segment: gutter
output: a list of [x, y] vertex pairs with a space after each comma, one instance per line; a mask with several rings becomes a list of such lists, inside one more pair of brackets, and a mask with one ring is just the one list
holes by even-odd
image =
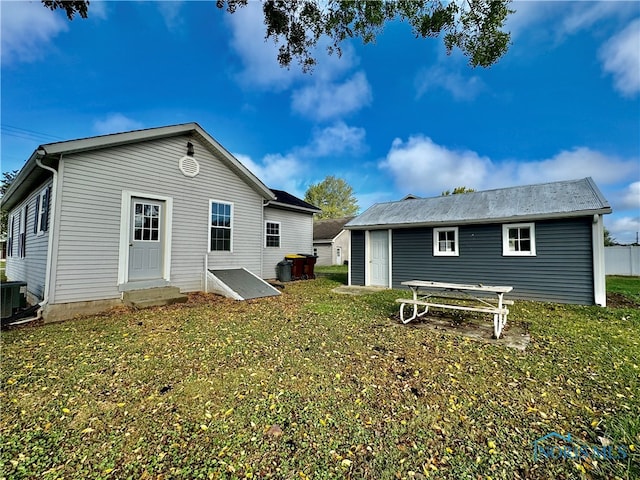
[[[58, 171], [55, 169], [42, 163], [41, 159], [47, 155], [46, 150], [41, 146], [36, 153], [35, 161], [37, 166], [52, 173], [52, 182], [51, 195], [49, 201], [49, 220], [48, 241], [44, 293], [44, 299], [38, 304], [40, 307], [37, 314], [38, 318], [42, 317], [45, 307], [49, 302], [51, 279], [51, 275], [53, 259], [53, 233], [55, 226], [55, 218], [58, 175]], [[59, 161], [62, 162], [62, 152], [59, 157]]]
[[283, 203], [276, 200], [269, 200], [265, 203], [265, 207], [268, 206], [294, 211], [298, 211], [302, 212], [315, 214], [316, 213], [320, 213], [322, 210], [315, 208], [314, 209], [310, 208]]

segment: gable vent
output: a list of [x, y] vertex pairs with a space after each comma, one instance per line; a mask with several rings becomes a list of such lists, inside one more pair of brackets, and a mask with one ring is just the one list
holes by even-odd
[[180, 170], [185, 176], [190, 177], [196, 177], [199, 173], [200, 167], [198, 162], [191, 156], [183, 156], [179, 162], [179, 166]]

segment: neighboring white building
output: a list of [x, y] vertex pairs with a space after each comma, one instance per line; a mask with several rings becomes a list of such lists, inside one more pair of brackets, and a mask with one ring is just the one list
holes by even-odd
[[609, 246], [605, 247], [605, 271], [607, 275], [640, 276], [640, 245], [629, 245], [625, 246], [619, 245], [615, 246]]
[[313, 240], [314, 254], [318, 256], [317, 265], [342, 265], [349, 262], [350, 256], [350, 232], [343, 229], [344, 225], [354, 217], [345, 217], [336, 219], [317, 220], [314, 224], [313, 233]]
[[44, 320], [67, 318], [74, 314], [95, 312], [122, 303], [123, 292], [166, 286], [178, 287], [181, 292], [204, 290], [208, 269], [245, 269], [262, 278], [274, 278], [276, 263], [292, 250], [305, 252], [312, 249], [313, 214], [320, 210], [284, 192], [272, 191], [196, 123], [190, 123], [42, 145], [35, 150], [1, 200], [1, 207], [9, 212], [6, 273], [9, 280], [27, 281], [29, 303], [42, 303]]

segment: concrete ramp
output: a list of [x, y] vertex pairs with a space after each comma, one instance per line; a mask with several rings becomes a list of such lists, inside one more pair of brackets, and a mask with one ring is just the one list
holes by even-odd
[[207, 291], [212, 291], [233, 299], [240, 300], [245, 300], [264, 297], [281, 295], [278, 290], [262, 279], [251, 272], [243, 268], [237, 269], [226, 269], [208, 270], [207, 275]]

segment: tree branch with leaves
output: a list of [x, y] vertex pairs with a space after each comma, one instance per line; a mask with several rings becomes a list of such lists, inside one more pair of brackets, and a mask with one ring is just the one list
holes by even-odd
[[[292, 62], [297, 61], [305, 72], [311, 71], [316, 64], [315, 51], [322, 38], [326, 38], [330, 41], [326, 48], [328, 53], [342, 55], [342, 41], [359, 37], [365, 44], [373, 43], [389, 21], [398, 21], [410, 24], [412, 34], [417, 38], [442, 37], [448, 54], [458, 48], [469, 60], [469, 65], [473, 67], [488, 67], [494, 64], [507, 52], [510, 42], [510, 33], [503, 30], [508, 15], [514, 11], [509, 9], [510, 0], [455, 0], [448, 2], [433, 0], [266, 0], [262, 2], [265, 28], [265, 40], [271, 39], [279, 45], [277, 60], [282, 67], [289, 68]], [[76, 14], [87, 19], [90, 1], [85, 0], [68, 1], [62, 0], [41, 0], [44, 6], [52, 10], [62, 9], [71, 21]], [[248, 5], [248, 0], [216, 0], [217, 7], [231, 14]]]

